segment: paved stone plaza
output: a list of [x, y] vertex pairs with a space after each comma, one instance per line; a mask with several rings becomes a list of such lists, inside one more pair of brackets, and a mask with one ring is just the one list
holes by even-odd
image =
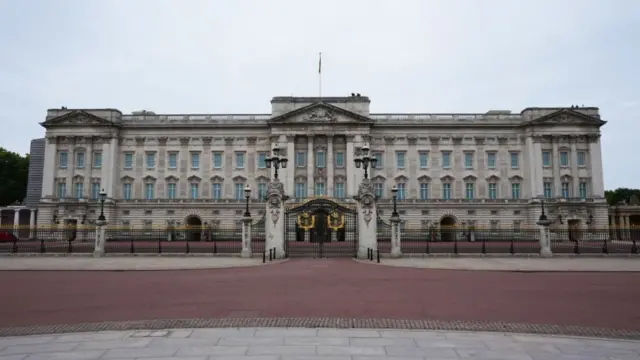
[[123, 331], [0, 338], [0, 360], [203, 360], [420, 360], [473, 359], [492, 360], [640, 360], [640, 342], [634, 341], [490, 333], [390, 330], [356, 329], [268, 328], [210, 328], [144, 331]]

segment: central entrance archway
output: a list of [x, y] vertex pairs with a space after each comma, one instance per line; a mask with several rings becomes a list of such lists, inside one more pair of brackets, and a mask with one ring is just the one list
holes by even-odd
[[187, 229], [186, 239], [189, 241], [200, 241], [201, 239], [202, 226], [202, 222], [200, 218], [195, 215], [191, 215], [186, 218], [185, 222]]
[[456, 232], [456, 219], [452, 216], [444, 216], [440, 221], [440, 225], [441, 241], [451, 242], [455, 240]]
[[285, 251], [288, 257], [302, 257], [325, 258], [332, 257], [353, 257], [357, 255], [358, 228], [357, 213], [356, 208], [343, 205], [328, 199], [315, 199], [302, 204], [293, 204], [285, 208], [285, 235]]

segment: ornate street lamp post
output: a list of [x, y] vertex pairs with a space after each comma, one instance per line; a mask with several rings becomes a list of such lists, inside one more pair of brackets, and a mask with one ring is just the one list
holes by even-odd
[[100, 210], [100, 214], [97, 220], [103, 222], [107, 220], [106, 219], [104, 215], [104, 205], [106, 198], [107, 194], [105, 190], [103, 188], [99, 193], [99, 198], [101, 206]]
[[544, 222], [548, 221], [548, 219], [545, 213], [544, 202], [544, 200], [542, 200], [541, 203], [541, 214], [539, 218], [539, 222]]
[[364, 179], [368, 179], [368, 170], [370, 166], [372, 170], [376, 166], [377, 159], [369, 154], [370, 147], [365, 143], [361, 150], [361, 156], [354, 159], [355, 164], [356, 168], [360, 168], [362, 166], [364, 170]]
[[245, 196], [246, 202], [246, 206], [245, 211], [243, 216], [246, 217], [250, 217], [251, 215], [249, 209], [249, 203], [251, 191], [251, 189], [249, 185], [245, 185], [247, 186], [244, 189]]
[[277, 143], [273, 149], [273, 155], [265, 159], [266, 168], [271, 168], [273, 165], [274, 171], [274, 179], [277, 180], [278, 178], [278, 169], [280, 168], [285, 169], [289, 160], [285, 157], [280, 155], [280, 149]]
[[393, 206], [392, 217], [399, 217], [399, 215], [397, 211], [397, 203], [396, 205], [397, 195], [398, 189], [396, 185], [393, 185], [393, 186], [391, 189], [393, 201]]

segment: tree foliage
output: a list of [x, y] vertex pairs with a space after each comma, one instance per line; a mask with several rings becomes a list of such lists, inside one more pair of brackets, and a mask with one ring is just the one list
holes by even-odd
[[17, 153], [9, 151], [4, 148], [0, 147], [0, 206], [5, 206], [13, 204], [17, 201], [22, 202], [26, 195], [28, 179], [29, 163], [29, 155], [22, 156]]
[[614, 190], [609, 190], [605, 191], [605, 197], [609, 205], [615, 205], [623, 201], [628, 203], [632, 196], [636, 194], [636, 197], [640, 198], [640, 189], [622, 188], [618, 188]]

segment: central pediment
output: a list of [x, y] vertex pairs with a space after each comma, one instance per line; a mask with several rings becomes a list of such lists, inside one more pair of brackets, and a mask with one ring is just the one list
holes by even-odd
[[297, 123], [302, 124], [320, 124], [349, 123], [370, 124], [374, 121], [367, 117], [324, 102], [318, 102], [300, 108], [271, 118], [268, 122], [271, 124], [293, 124]]
[[118, 124], [85, 111], [79, 110], [74, 110], [57, 117], [49, 119], [44, 122], [40, 123], [40, 125], [46, 128], [57, 127], [92, 127], [101, 126], [118, 127]]
[[564, 125], [587, 126], [594, 126], [598, 127], [603, 126], [606, 122], [596, 117], [590, 116], [574, 110], [567, 109], [563, 109], [530, 121], [523, 124], [525, 126], [551, 126]]

